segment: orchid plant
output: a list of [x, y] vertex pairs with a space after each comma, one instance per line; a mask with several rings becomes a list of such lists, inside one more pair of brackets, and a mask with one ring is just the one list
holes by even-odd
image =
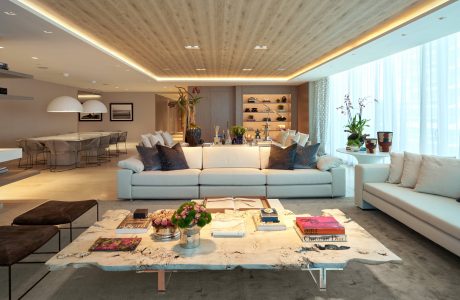
[[182, 204], [174, 213], [171, 219], [171, 222], [181, 228], [185, 228], [197, 225], [197, 226], [202, 227], [211, 222], [212, 218], [210, 213], [207, 211], [205, 206], [192, 201], [190, 201]]
[[[344, 126], [346, 129], [344, 131], [349, 133], [347, 146], [355, 146], [359, 147], [362, 146], [367, 135], [368, 134], [363, 134], [365, 128], [370, 126], [366, 123], [371, 120], [362, 117], [363, 111], [367, 104], [371, 102], [369, 99], [371, 97], [358, 98], [358, 104], [359, 108], [357, 113], [354, 112], [354, 107], [350, 98], [349, 94], [344, 95], [344, 105], [337, 107], [337, 110], [340, 110], [342, 114], [347, 116], [348, 120], [348, 124]], [[373, 102], [378, 102], [376, 98]]]

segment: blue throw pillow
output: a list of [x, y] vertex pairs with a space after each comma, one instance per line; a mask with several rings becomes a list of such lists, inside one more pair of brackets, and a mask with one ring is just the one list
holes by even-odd
[[299, 145], [297, 145], [295, 162], [294, 165], [294, 169], [315, 169], [317, 166], [317, 155], [320, 144], [321, 143], [316, 143], [318, 144], [310, 145], [306, 145], [303, 147]]

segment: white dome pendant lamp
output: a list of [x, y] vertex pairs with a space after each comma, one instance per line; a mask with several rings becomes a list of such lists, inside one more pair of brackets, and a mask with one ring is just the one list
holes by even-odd
[[83, 107], [81, 103], [76, 99], [72, 97], [68, 96], [59, 96], [51, 101], [48, 105], [47, 108], [47, 112], [83, 112]]
[[105, 104], [98, 100], [88, 100], [83, 103], [83, 113], [106, 113], [108, 112], [107, 108]]

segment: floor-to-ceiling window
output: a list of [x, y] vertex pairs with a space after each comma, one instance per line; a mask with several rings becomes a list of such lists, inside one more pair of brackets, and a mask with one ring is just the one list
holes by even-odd
[[345, 146], [347, 135], [343, 130], [347, 120], [335, 109], [343, 104], [344, 94], [350, 94], [350, 98], [355, 102], [361, 97], [367, 97], [371, 100], [375, 98], [378, 102], [369, 101], [364, 110], [364, 116], [371, 121], [365, 132], [375, 137], [377, 131], [394, 131], [393, 150], [450, 156], [460, 156], [460, 32], [431, 42], [355, 68], [329, 77], [329, 112], [326, 145], [326, 152], [334, 154], [337, 148]]

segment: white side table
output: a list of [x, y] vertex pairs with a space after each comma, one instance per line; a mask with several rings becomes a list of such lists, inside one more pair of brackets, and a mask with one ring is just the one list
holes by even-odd
[[347, 154], [353, 156], [357, 159], [359, 165], [360, 164], [368, 164], [383, 163], [385, 158], [389, 157], [391, 155], [387, 152], [379, 152], [377, 151], [373, 154], [368, 153], [365, 151], [357, 151], [359, 152], [348, 151], [344, 148], [338, 148], [336, 151], [340, 153]]

